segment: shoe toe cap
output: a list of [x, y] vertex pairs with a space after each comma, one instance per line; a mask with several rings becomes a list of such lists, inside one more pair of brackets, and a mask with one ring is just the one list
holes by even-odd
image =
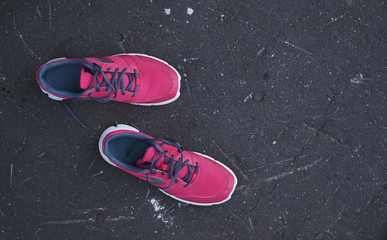
[[139, 92], [140, 99], [138, 99], [140, 103], [151, 104], [153, 103], [156, 104], [164, 103], [173, 99], [179, 95], [180, 81], [180, 75], [175, 69], [165, 62], [161, 60], [148, 56], [138, 56], [140, 60], [138, 64], [140, 65], [141, 85]]
[[199, 205], [206, 205], [219, 204], [224, 202], [230, 199], [232, 194], [235, 189], [237, 183], [237, 179], [235, 175], [229, 168], [217, 161], [199, 155], [197, 156], [202, 159], [199, 162], [199, 171], [197, 179], [184, 191], [180, 198], [191, 203]]

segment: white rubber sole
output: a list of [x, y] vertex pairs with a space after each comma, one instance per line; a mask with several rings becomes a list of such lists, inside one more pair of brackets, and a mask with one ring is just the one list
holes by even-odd
[[61, 101], [65, 98], [56, 97], [58, 96], [53, 95], [50, 93], [46, 91], [40, 87], [40, 88], [44, 94], [45, 93], [47, 96], [48, 94], [48, 97], [54, 100], [59, 101]]
[[[234, 180], [234, 185], [232, 190], [228, 197], [224, 200], [219, 202], [211, 203], [198, 203], [184, 200], [174, 196], [167, 193], [161, 189], [159, 189], [161, 192], [170, 197], [181, 202], [194, 205], [201, 206], [206, 206], [217, 205], [225, 202], [231, 199], [231, 197], [235, 190], [236, 186], [238, 182], [236, 176], [232, 170], [222, 163], [216, 160], [209, 156], [200, 153], [194, 152], [195, 153], [216, 162], [221, 165], [229, 171], [233, 176], [235, 181]], [[104, 138], [110, 133], [114, 131], [121, 130], [128, 130], [138, 132], [140, 131], [135, 128], [124, 124], [119, 124], [116, 126], [112, 126], [106, 129], [102, 134], [99, 140], [99, 149], [100, 153], [105, 161], [112, 165], [112, 166], [117, 167], [103, 152], [103, 150], [102, 146]]]
[[[112, 56], [129, 55], [133, 55], [149, 57], [162, 62], [170, 67], [175, 71], [178, 76], [178, 90], [175, 96], [171, 99], [163, 102], [155, 103], [147, 104], [149, 103], [129, 103], [129, 104], [141, 106], [158, 106], [165, 105], [171, 103], [175, 101], [179, 98], [180, 94], [181, 81], [181, 77], [177, 70], [172, 66], [166, 62], [158, 58], [144, 54], [134, 53], [124, 53], [120, 54], [117, 54]], [[61, 101], [65, 98], [58, 97], [46, 91], [40, 87], [43, 92], [48, 95], [48, 97], [54, 100]], [[58, 60], [65, 59], [65, 57], [61, 57], [63, 58], [56, 58], [51, 60], [46, 63], [49, 63]]]

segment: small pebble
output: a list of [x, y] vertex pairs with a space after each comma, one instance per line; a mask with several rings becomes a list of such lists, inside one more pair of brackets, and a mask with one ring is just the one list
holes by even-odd
[[166, 8], [165, 7], [164, 12], [166, 15], [170, 15], [171, 11], [171, 9], [170, 8]]
[[192, 8], [187, 8], [187, 13], [188, 15], [192, 15], [194, 11]]

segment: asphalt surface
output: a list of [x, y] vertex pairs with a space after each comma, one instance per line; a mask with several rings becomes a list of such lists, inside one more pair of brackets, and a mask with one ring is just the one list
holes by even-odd
[[[387, 154], [386, 67], [387, 3], [383, 1], [300, 1], [107, 1], [16, 1], [6, 0], [0, 2], [0, 76], [1, 188], [0, 215], [2, 239], [321, 239], [387, 239]], [[50, 99], [40, 91], [35, 79], [35, 74], [40, 65], [53, 58], [62, 57], [65, 45], [70, 36], [75, 40], [69, 51], [71, 55], [90, 56], [105, 56], [126, 52], [143, 53], [161, 58], [177, 68], [182, 76], [181, 97], [174, 103], [159, 107], [140, 107], [122, 103], [79, 102], [71, 104], [72, 109], [88, 128], [84, 129], [70, 116], [61, 103]], [[102, 130], [117, 123], [133, 123], [152, 136], [177, 139], [185, 149], [206, 153], [229, 166], [237, 175], [239, 183], [231, 200], [219, 206], [199, 207], [179, 203], [142, 181], [107, 164], [99, 154], [97, 144]]]

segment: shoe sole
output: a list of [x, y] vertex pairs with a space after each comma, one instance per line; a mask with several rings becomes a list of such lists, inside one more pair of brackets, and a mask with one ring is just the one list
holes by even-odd
[[[178, 90], [175, 96], [171, 99], [163, 102], [157, 103], [129, 103], [129, 104], [141, 106], [159, 106], [168, 104], [173, 102], [179, 98], [180, 94], [181, 81], [181, 77], [177, 70], [172, 66], [163, 60], [160, 59], [155, 57], [144, 54], [136, 53], [124, 53], [122, 54], [113, 55], [113, 56], [128, 55], [132, 56], [133, 55], [139, 56], [143, 56], [151, 58], [161, 62], [167, 65], [173, 69], [178, 76]], [[43, 93], [47, 94], [49, 98], [53, 99], [54, 100], [61, 101], [65, 99], [52, 94], [48, 92], [40, 87]], [[64, 57], [60, 58], [53, 59], [47, 62], [48, 63], [59, 60], [64, 59], [66, 58]]]
[[[233, 175], [234, 179], [234, 185], [232, 190], [228, 197], [224, 200], [219, 202], [209, 203], [198, 203], [185, 200], [179, 198], [174, 196], [167, 193], [161, 189], [159, 189], [161, 192], [170, 197], [181, 202], [194, 205], [201, 206], [208, 206], [217, 205], [225, 202], [231, 199], [231, 197], [235, 190], [236, 186], [238, 182], [236, 176], [232, 170], [222, 163], [209, 156], [200, 153], [194, 152], [192, 152], [207, 158], [221, 165], [225, 168]], [[124, 124], [117, 124], [117, 126], [111, 126], [104, 131], [101, 136], [99, 140], [99, 149], [100, 153], [105, 161], [112, 165], [112, 166], [117, 167], [103, 152], [103, 150], [102, 146], [104, 138], [110, 133], [114, 131], [121, 130], [128, 130], [138, 132], [140, 131], [136, 129], [135, 128]]]

